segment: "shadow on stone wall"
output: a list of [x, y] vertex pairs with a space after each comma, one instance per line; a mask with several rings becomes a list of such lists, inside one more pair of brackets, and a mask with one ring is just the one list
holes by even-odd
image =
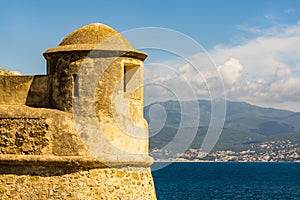
[[49, 77], [45, 75], [35, 75], [32, 80], [28, 93], [26, 100], [26, 105], [34, 107], [38, 107], [49, 108], [49, 90], [48, 83]]
[[51, 166], [24, 166], [20, 165], [10, 166], [6, 166], [0, 165], [0, 175], [6, 175], [10, 174], [19, 175], [24, 175], [39, 176], [46, 177], [59, 176], [63, 175], [76, 173], [82, 171], [87, 171], [91, 169], [96, 169], [94, 168], [72, 167]]

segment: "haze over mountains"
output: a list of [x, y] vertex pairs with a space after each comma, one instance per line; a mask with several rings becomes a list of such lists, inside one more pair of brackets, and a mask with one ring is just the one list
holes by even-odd
[[[289, 140], [295, 143], [300, 143], [300, 112], [294, 112], [285, 110], [255, 106], [244, 102], [227, 101], [227, 109], [225, 122], [223, 130], [219, 140], [214, 149], [215, 150], [230, 150], [241, 151], [239, 150], [247, 149], [250, 144], [256, 144], [267, 141]], [[187, 137], [192, 134], [195, 119], [189, 116], [194, 116], [196, 111], [192, 106], [195, 102], [189, 101], [182, 102], [172, 101], [168, 101], [164, 102], [160, 102], [148, 105], [144, 109], [144, 115], [149, 124], [150, 144], [150, 149], [159, 148], [163, 147], [171, 141], [181, 145], [180, 140], [173, 140], [178, 130], [179, 125], [182, 118], [186, 121], [182, 122], [184, 126], [182, 129]], [[198, 100], [196, 103], [199, 105], [200, 111], [200, 121], [197, 133], [190, 147], [191, 148], [200, 148], [210, 122], [211, 112], [211, 105], [210, 101], [204, 100]], [[181, 107], [190, 108], [189, 112], [181, 114]], [[157, 112], [151, 110], [151, 106], [156, 107]]]

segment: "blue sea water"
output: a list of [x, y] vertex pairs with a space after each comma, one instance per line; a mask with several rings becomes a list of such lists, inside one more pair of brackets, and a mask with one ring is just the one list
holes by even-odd
[[[166, 167], [152, 172], [155, 184], [158, 200], [199, 200], [213, 199], [222, 200], [276, 200], [287, 199], [300, 200], [300, 163], [241, 163], [233, 162], [221, 163], [208, 162], [204, 163], [173, 163]], [[164, 163], [155, 163], [155, 169]]]

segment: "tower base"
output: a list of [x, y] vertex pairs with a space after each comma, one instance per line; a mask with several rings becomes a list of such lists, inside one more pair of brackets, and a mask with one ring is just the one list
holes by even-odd
[[67, 167], [43, 166], [20, 166], [22, 165], [10, 166], [0, 165], [0, 199], [20, 199], [24, 200], [28, 199], [32, 200], [37, 199], [41, 200], [45, 199], [80, 199], [84, 200], [109, 199], [147, 200], [156, 199], [154, 184], [151, 174], [151, 169], [148, 167], [135, 167], [131, 166], [123, 167], [115, 167], [111, 168], [107, 167], [99, 168]]

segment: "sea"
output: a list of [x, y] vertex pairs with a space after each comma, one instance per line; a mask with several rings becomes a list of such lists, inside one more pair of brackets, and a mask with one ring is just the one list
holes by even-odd
[[280, 163], [260, 162], [177, 162], [172, 163], [154, 163], [152, 171], [158, 200], [215, 200], [284, 200], [300, 200], [300, 163], [292, 162], [278, 162]]

